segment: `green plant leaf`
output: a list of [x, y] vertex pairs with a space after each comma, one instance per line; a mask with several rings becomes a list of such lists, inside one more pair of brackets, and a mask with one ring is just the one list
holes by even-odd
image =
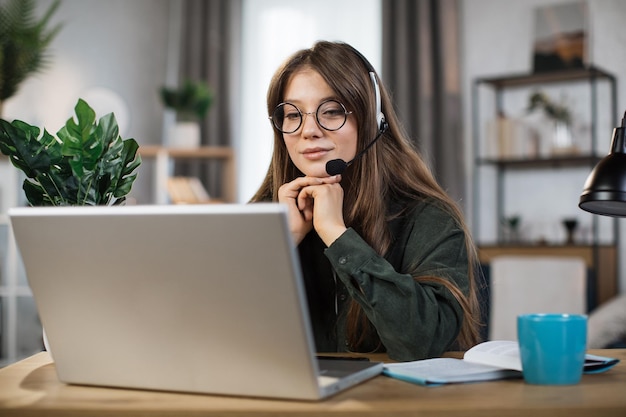
[[39, 134], [39, 129], [18, 121], [12, 124], [4, 120], [0, 120], [0, 151], [9, 157], [13, 165], [24, 172], [28, 178], [35, 178], [39, 169], [44, 169], [51, 164], [47, 154], [40, 155], [42, 145], [36, 139]]
[[44, 129], [40, 138], [38, 128], [18, 120], [9, 123], [4, 120], [0, 120], [0, 150], [9, 157], [14, 166], [23, 171], [27, 177], [23, 187], [30, 202], [53, 204], [60, 203], [65, 204], [63, 196], [67, 194], [64, 189], [67, 178], [72, 173], [64, 169], [65, 163], [61, 152], [62, 144]]
[[206, 115], [213, 101], [213, 93], [209, 86], [203, 81], [199, 81], [185, 80], [183, 84], [180, 88], [172, 88], [162, 87], [160, 92], [163, 103], [166, 107], [174, 109], [177, 113], [177, 117], [179, 121], [185, 121], [202, 120]]
[[114, 140], [121, 139], [119, 136], [119, 128], [116, 120], [113, 114], [114, 113], [110, 113], [100, 118], [98, 125], [98, 135], [101, 139], [103, 149], [109, 148]]
[[117, 183], [115, 188], [114, 195], [117, 198], [127, 195], [130, 191], [133, 183], [137, 175], [132, 173], [138, 168], [141, 163], [141, 158], [137, 153], [139, 146], [134, 139], [129, 139], [124, 142], [124, 147], [121, 155], [123, 161], [121, 165], [121, 174], [117, 180]]
[[31, 205], [36, 206], [51, 205], [44, 203], [46, 193], [44, 188], [38, 182], [34, 182], [26, 180], [23, 184], [23, 189], [25, 193], [27, 199]]
[[69, 119], [66, 124], [57, 134], [64, 144], [62, 150], [64, 157], [68, 158], [68, 162], [75, 177], [79, 179], [76, 200], [78, 204], [90, 204], [94, 205], [103, 204], [96, 188], [98, 179], [96, 170], [98, 162], [102, 156], [104, 147], [109, 138], [103, 138], [102, 127], [95, 124], [95, 113], [84, 100], [79, 100], [75, 108], [77, 122], [73, 119]]
[[18, 120], [11, 123], [0, 119], [0, 150], [10, 158], [14, 166], [25, 172], [28, 178], [22, 186], [31, 205], [98, 205], [121, 204], [129, 192], [136, 177], [135, 171], [141, 163], [141, 158], [137, 155], [138, 145], [134, 139], [123, 140], [119, 135], [119, 129], [113, 113], [107, 114], [95, 124], [95, 113], [86, 102], [80, 99], [75, 107], [76, 119], [70, 118], [57, 133], [57, 137], [50, 135], [45, 129], [39, 138], [40, 129]]
[[0, 3], [0, 102], [14, 95], [22, 82], [30, 75], [44, 69], [49, 63], [48, 47], [61, 28], [60, 24], [48, 29], [50, 19], [60, 4], [60, 0], [55, 0], [47, 10], [42, 18], [38, 20], [35, 17], [36, 4], [34, 0], [8, 0]]
[[527, 108], [528, 112], [541, 108], [548, 117], [554, 120], [563, 122], [567, 124], [571, 123], [571, 116], [569, 108], [565, 105], [561, 105], [554, 103], [544, 92], [534, 92], [529, 99], [529, 104]]

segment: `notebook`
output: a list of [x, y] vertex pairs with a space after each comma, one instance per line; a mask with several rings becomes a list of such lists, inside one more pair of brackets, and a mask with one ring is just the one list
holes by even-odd
[[242, 396], [313, 400], [321, 399], [382, 373], [382, 363], [347, 360], [319, 360], [316, 356], [297, 253], [288, 231], [286, 210], [281, 204], [260, 204], [91, 207], [20, 207], [8, 212], [59, 379], [65, 383], [130, 388]]

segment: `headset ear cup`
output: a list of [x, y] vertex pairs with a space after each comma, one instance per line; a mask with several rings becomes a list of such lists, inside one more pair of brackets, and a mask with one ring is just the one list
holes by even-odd
[[383, 113], [379, 113], [377, 117], [378, 121], [378, 126], [380, 134], [381, 133], [385, 132], [388, 128], [389, 126]]

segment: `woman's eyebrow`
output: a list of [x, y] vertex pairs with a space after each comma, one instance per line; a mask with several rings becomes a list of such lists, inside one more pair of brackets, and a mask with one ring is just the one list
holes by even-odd
[[[338, 97], [335, 94], [331, 96], [324, 97], [320, 99], [319, 98], [318, 105], [326, 101], [333, 100], [340, 101]], [[281, 102], [288, 102], [294, 104], [302, 104], [302, 100], [286, 98]]]

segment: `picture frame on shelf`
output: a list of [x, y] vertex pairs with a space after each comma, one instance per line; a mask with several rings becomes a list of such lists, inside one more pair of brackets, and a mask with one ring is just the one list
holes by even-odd
[[586, 0], [539, 7], [535, 8], [534, 23], [534, 36], [532, 56], [533, 72], [538, 73], [543, 72], [585, 68], [589, 64], [588, 31], [588, 12]]

